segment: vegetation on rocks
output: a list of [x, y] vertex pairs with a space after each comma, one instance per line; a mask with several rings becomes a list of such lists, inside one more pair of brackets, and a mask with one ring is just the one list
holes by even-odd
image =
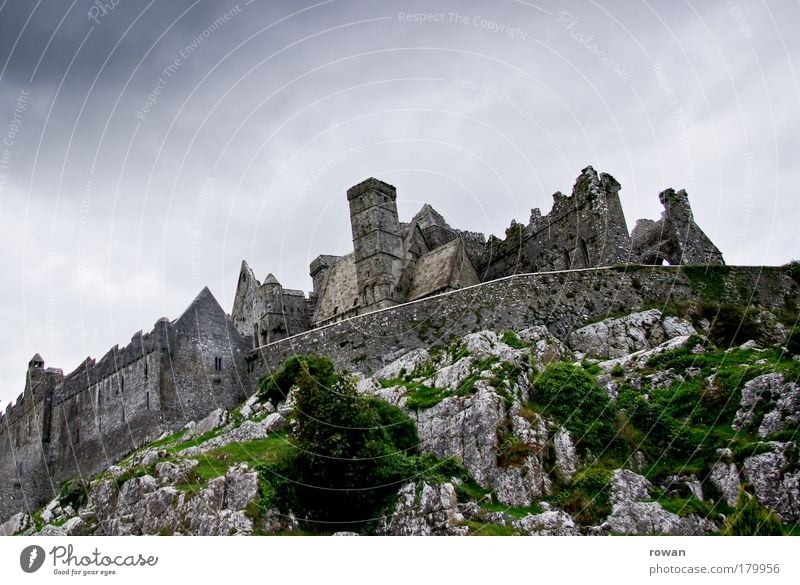
[[[401, 357], [371, 378], [336, 371], [329, 358], [313, 356], [290, 357], [276, 373], [261, 380], [259, 394], [231, 413], [222, 412], [147, 445], [90, 482], [65, 482], [58, 498], [18, 525], [20, 533], [78, 534], [133, 533], [245, 534], [330, 533], [346, 529], [368, 534], [581, 534], [640, 533], [758, 535], [797, 533], [800, 513], [796, 506], [800, 459], [796, 439], [800, 421], [800, 370], [798, 329], [786, 326], [768, 335], [765, 315], [735, 307], [717, 307], [712, 315], [700, 302], [687, 310], [708, 322], [704, 329], [681, 320], [672, 339], [653, 342], [628, 327], [639, 318], [606, 327], [643, 346], [613, 359], [570, 352], [544, 329], [472, 334], [451, 344]], [[133, 524], [121, 524], [115, 513], [132, 508], [122, 518], [144, 516]], [[166, 510], [151, 518], [149, 510]], [[717, 274], [705, 284], [713, 288]]]

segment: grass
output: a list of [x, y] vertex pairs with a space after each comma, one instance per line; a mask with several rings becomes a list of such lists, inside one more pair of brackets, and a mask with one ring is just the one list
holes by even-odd
[[241, 463], [247, 463], [252, 467], [259, 463], [268, 463], [275, 462], [292, 452], [294, 448], [289, 442], [286, 434], [274, 434], [266, 438], [240, 443], [232, 443], [206, 452], [197, 457], [198, 466], [194, 468], [194, 475], [197, 481], [179, 486], [184, 489], [203, 487], [209, 480], [225, 474], [229, 467]]

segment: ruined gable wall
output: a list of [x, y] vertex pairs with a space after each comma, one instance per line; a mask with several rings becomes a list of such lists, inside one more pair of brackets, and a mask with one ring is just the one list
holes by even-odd
[[507, 230], [505, 239], [490, 238], [483, 256], [477, 263], [477, 272], [484, 282], [513, 274], [543, 271], [563, 270], [613, 265], [627, 262], [630, 255], [630, 238], [618, 194], [621, 185], [612, 177], [603, 173], [599, 174], [588, 166], [577, 179], [570, 197], [558, 192], [553, 195], [553, 207], [548, 215], [544, 216], [535, 208], [528, 226], [514, 222]]
[[248, 341], [237, 332], [233, 324], [208, 290], [204, 289], [182, 316], [169, 327], [169, 351], [164, 364], [165, 375], [162, 387], [162, 401], [164, 418], [170, 428], [175, 428], [188, 421], [200, 419], [216, 408], [228, 408], [237, 404], [253, 392], [246, 372], [244, 359], [249, 349]]

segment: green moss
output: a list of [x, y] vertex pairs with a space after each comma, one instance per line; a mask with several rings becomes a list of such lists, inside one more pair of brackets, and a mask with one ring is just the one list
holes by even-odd
[[691, 287], [696, 294], [702, 298], [711, 301], [718, 301], [724, 297], [726, 291], [725, 280], [730, 272], [730, 268], [726, 266], [709, 265], [707, 266], [683, 266], [682, 270], [689, 280]]
[[519, 337], [515, 332], [510, 330], [507, 330], [502, 333], [501, 339], [505, 344], [515, 349], [523, 349], [529, 346], [522, 341]]

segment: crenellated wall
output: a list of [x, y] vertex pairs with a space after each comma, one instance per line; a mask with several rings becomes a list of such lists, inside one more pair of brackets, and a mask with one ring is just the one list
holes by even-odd
[[57, 494], [63, 481], [78, 477], [91, 477], [165, 432], [176, 430], [189, 421], [201, 418], [216, 408], [234, 406], [252, 392], [251, 379], [246, 373], [246, 357], [250, 344], [240, 334], [208, 289], [204, 289], [177, 320], [160, 319], [149, 334], [138, 332], [125, 347], [114, 347], [98, 360], [89, 358], [65, 377], [60, 370], [29, 368], [29, 381], [23, 394], [0, 418], [0, 521], [19, 511], [32, 511]]

